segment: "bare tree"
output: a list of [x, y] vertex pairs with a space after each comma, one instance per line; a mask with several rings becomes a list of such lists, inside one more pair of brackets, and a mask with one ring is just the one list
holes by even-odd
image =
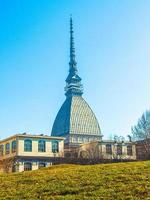
[[90, 159], [99, 159], [100, 157], [99, 147], [99, 143], [97, 142], [92, 142], [87, 144], [86, 144], [81, 147], [79, 151], [79, 157]]
[[[150, 110], [142, 114], [141, 118], [138, 121], [137, 125], [133, 127], [132, 128], [132, 132], [133, 138], [134, 140], [138, 140], [139, 142], [137, 144], [137, 148], [139, 152], [144, 152], [143, 155], [143, 157], [148, 158], [150, 158]], [[142, 148], [139, 147], [142, 146]]]
[[136, 140], [142, 140], [150, 138], [150, 110], [142, 114], [141, 118], [139, 119], [137, 125], [133, 126], [131, 129], [133, 137]]

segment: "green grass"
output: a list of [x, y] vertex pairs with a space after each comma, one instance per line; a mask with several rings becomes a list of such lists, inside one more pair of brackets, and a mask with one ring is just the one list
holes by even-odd
[[44, 200], [53, 199], [75, 200], [90, 199], [97, 199], [95, 200], [104, 199], [108, 200], [115, 199], [138, 199], [143, 200], [150, 199], [150, 161], [146, 161], [142, 162], [122, 163], [113, 164], [109, 164], [89, 165], [85, 166], [77, 165], [63, 165], [53, 166], [49, 168], [45, 168], [40, 170], [20, 173], [8, 174], [0, 174], [0, 200], [4, 199], [17, 200], [27, 199], [31, 200], [38, 199], [46, 199]]

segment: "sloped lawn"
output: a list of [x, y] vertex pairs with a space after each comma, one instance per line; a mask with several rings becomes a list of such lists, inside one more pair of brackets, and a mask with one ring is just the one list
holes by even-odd
[[82, 166], [80, 165], [59, 165], [41, 169], [41, 170], [20, 173], [6, 174], [0, 174], [0, 200], [4, 199], [8, 199], [12, 200], [14, 199], [19, 200], [26, 199], [30, 200], [44, 199], [46, 200], [51, 199], [78, 200], [87, 199], [97, 199], [95, 200], [104, 199], [108, 200], [115, 199], [131, 199], [150, 200], [150, 161], [146, 161], [144, 162], [121, 163], [113, 164], [103, 164]]

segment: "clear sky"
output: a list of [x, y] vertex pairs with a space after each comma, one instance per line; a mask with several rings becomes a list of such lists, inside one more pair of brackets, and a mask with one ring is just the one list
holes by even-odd
[[65, 99], [64, 92], [65, 80], [69, 68], [68, 64], [69, 60], [69, 17], [72, 12], [74, 24], [75, 37], [76, 57], [79, 74], [82, 78], [82, 82], [84, 86], [84, 97], [95, 113], [98, 119], [103, 134], [107, 139], [111, 134], [126, 135], [131, 133], [131, 126], [135, 124], [143, 111], [150, 108], [150, 0], [55, 0], [0, 0], [0, 137], [3, 138], [17, 133], [28, 132], [34, 134], [50, 134], [53, 122], [60, 107]]

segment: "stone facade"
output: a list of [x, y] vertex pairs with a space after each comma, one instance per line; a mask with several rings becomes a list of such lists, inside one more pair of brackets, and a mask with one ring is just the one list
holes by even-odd
[[62, 157], [64, 156], [64, 138], [59, 137], [53, 137], [42, 135], [19, 134], [18, 134], [1, 141], [0, 142], [0, 171], [3, 172], [9, 172], [16, 171], [20, 172], [26, 170], [33, 170], [37, 169], [41, 167], [51, 166], [53, 162], [53, 158]]

